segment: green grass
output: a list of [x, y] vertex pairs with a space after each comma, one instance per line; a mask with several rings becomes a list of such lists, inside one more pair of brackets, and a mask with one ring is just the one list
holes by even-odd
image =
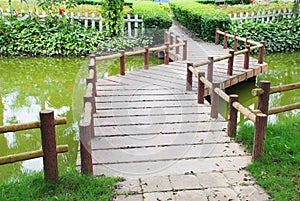
[[[280, 122], [268, 125], [265, 144], [265, 157], [254, 162], [247, 167], [249, 169], [260, 185], [264, 187], [267, 191], [275, 200], [282, 201], [286, 200], [289, 201], [300, 201], [300, 129], [299, 131], [300, 124], [300, 116], [298, 115], [297, 117], [287, 118], [285, 122]], [[237, 140], [243, 142], [251, 151], [253, 144], [253, 126], [247, 125], [242, 125], [236, 137]]]
[[117, 182], [121, 180], [120, 178], [115, 178], [102, 176], [94, 177], [85, 175], [83, 176], [73, 168], [70, 168], [64, 173], [60, 176], [58, 182], [54, 183], [45, 182], [42, 173], [35, 173], [31, 175], [27, 176], [23, 176], [8, 182], [0, 183], [0, 201], [17, 201], [21, 200], [26, 201], [33, 201], [37, 200], [42, 201], [54, 200], [75, 201], [86, 200], [109, 201], [114, 194], [114, 188]]

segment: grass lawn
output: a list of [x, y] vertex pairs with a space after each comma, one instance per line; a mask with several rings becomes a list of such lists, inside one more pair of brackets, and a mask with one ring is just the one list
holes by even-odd
[[49, 183], [44, 181], [42, 173], [35, 173], [29, 176], [22, 176], [9, 182], [0, 183], [0, 200], [3, 201], [9, 200], [10, 201], [28, 200], [32, 201], [61, 200], [67, 201], [65, 200], [75, 201], [86, 200], [109, 201], [115, 193], [114, 188], [117, 182], [121, 180], [121, 178], [116, 178], [101, 176], [97, 177], [87, 176], [83, 176], [73, 168], [71, 168], [60, 176], [57, 183]]
[[[265, 144], [265, 156], [261, 159], [254, 162], [247, 167], [251, 172], [261, 186], [263, 186], [274, 199], [280, 201], [300, 201], [300, 128], [300, 114], [296, 117], [292, 118], [288, 118], [283, 122], [268, 125]], [[253, 126], [242, 125], [236, 137], [236, 139], [244, 144], [251, 150], [253, 145]]]

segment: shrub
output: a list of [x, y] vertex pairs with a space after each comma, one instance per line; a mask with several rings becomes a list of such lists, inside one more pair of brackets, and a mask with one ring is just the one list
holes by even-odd
[[172, 0], [170, 4], [173, 12], [177, 20], [190, 30], [196, 33], [197, 36], [204, 40], [209, 41], [213, 41], [215, 36], [215, 32], [216, 28], [220, 28], [222, 30], [226, 30], [229, 28], [231, 21], [228, 15], [215, 9], [213, 5], [208, 5], [200, 4], [192, 0], [185, 0], [187, 1], [179, 0]]
[[243, 37], [250, 36], [255, 41], [265, 41], [265, 48], [266, 52], [285, 52], [300, 51], [300, 31], [299, 33], [300, 27], [300, 18], [292, 18], [290, 19], [284, 19], [277, 21], [261, 24], [263, 23], [255, 23], [250, 21], [241, 23], [242, 22], [236, 22], [232, 24], [230, 32], [232, 33], [236, 33]]
[[40, 55], [49, 56], [77, 56], [86, 55], [96, 51], [101, 54], [104, 52], [115, 52], [123, 48], [128, 49], [137, 46], [149, 45], [150, 41], [144, 38], [134, 39], [128, 39], [120, 37], [109, 38], [95, 29], [88, 29], [75, 23], [73, 25], [66, 17], [60, 18], [56, 16], [50, 17], [46, 17], [42, 20], [35, 17], [20, 18], [15, 16], [9, 17], [0, 17], [0, 56], [36, 56]]
[[172, 24], [172, 19], [169, 15], [169, 13], [170, 9], [168, 5], [161, 4], [157, 4], [152, 2], [147, 2], [143, 1], [145, 2], [134, 2], [133, 7], [133, 14], [137, 14], [138, 16], [142, 17], [144, 22], [145, 28], [166, 29], [170, 28]]

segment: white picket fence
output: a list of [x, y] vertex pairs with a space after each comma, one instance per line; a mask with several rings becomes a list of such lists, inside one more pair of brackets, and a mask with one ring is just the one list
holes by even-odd
[[292, 10], [293, 9], [273, 10], [274, 11], [269, 10], [267, 11], [263, 9], [262, 10], [258, 10], [258, 12], [257, 13], [251, 12], [251, 14], [247, 13], [249, 12], [243, 13], [239, 13], [239, 16], [237, 13], [231, 14], [229, 14], [229, 18], [230, 17], [232, 21], [250, 21], [257, 22], [266, 23], [270, 21], [273, 21], [280, 16], [284, 17], [282, 18], [300, 17], [300, 12], [299, 12], [295, 15]]
[[[67, 18], [71, 19], [70, 22], [73, 23], [77, 22], [77, 23], [86, 27], [97, 28], [101, 33], [109, 28], [109, 25], [101, 15], [96, 16], [94, 12], [90, 17], [87, 12], [82, 15], [79, 11], [76, 16], [73, 11], [72, 13], [71, 11], [69, 15], [66, 11], [64, 14]], [[138, 15], [130, 16], [132, 15], [127, 15], [124, 19], [123, 33], [125, 34], [125, 33], [130, 37], [137, 37], [139, 33], [144, 33], [145, 31], [144, 24], [143, 20], [138, 17]], [[48, 15], [44, 10], [40, 14], [38, 11], [32, 12], [34, 11], [28, 11], [28, 14], [24, 17], [28, 17], [30, 15], [35, 15], [40, 17], [41, 18], [48, 16], [51, 16], [56, 15], [60, 16], [58, 12], [54, 14], [50, 11]], [[0, 15], [9, 15], [14, 14], [8, 9], [4, 12], [2, 8], [0, 8]], [[23, 12], [25, 11], [20, 11]]]

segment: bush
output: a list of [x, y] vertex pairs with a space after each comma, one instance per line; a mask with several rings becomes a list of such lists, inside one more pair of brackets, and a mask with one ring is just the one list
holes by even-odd
[[215, 0], [197, 0], [196, 2], [204, 4], [212, 4], [221, 5], [228, 4], [226, 5], [230, 4], [228, 5], [243, 4], [249, 4], [250, 2], [250, 0], [225, 0], [225, 2], [215, 2]]
[[204, 40], [209, 41], [213, 41], [215, 36], [215, 31], [217, 27], [222, 30], [226, 30], [229, 28], [231, 21], [228, 15], [222, 12], [215, 10], [213, 5], [208, 5], [200, 4], [192, 0], [185, 0], [187, 1], [179, 0], [172, 0], [170, 4], [172, 10], [177, 20], [190, 30], [196, 33], [197, 36]]
[[239, 36], [243, 37], [250, 36], [255, 41], [265, 41], [265, 51], [270, 53], [271, 52], [285, 52], [300, 51], [300, 31], [299, 33], [300, 27], [300, 18], [292, 18], [290, 19], [284, 19], [277, 21], [266, 23], [255, 23], [250, 21], [241, 23], [242, 22], [236, 22], [232, 24], [231, 28], [230, 33], [235, 33], [239, 34]]
[[119, 37], [110, 38], [105, 36], [105, 33], [101, 33], [95, 29], [88, 29], [76, 23], [71, 23], [66, 17], [60, 18], [56, 16], [50, 17], [46, 17], [42, 20], [33, 16], [25, 19], [24, 15], [23, 19], [15, 16], [11, 16], [9, 17], [0, 17], [0, 56], [37, 56], [41, 55], [46, 56], [76, 56], [87, 55], [95, 51], [99, 52], [101, 55], [104, 52], [115, 52], [123, 48], [128, 49], [137, 46], [149, 45], [149, 40], [144, 38], [134, 39], [130, 39]]
[[144, 22], [145, 28], [166, 29], [170, 28], [172, 25], [172, 19], [169, 15], [169, 13], [170, 9], [168, 5], [162, 4], [158, 4], [151, 2], [147, 2], [143, 1], [145, 2], [134, 2], [133, 7], [133, 14], [136, 14], [142, 18]]

